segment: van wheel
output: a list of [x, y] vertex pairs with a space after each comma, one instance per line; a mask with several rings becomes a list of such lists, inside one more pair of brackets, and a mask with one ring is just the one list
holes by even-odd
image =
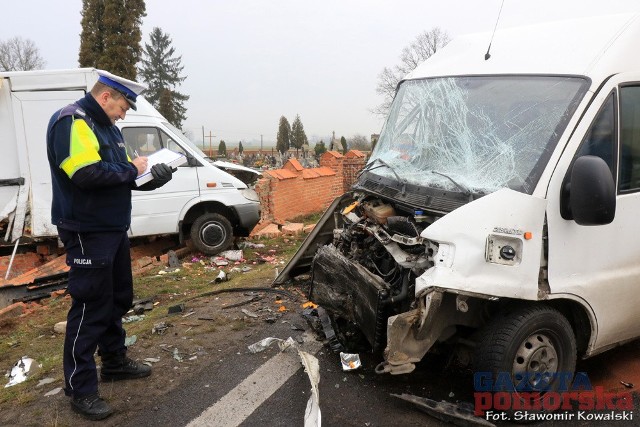
[[[551, 391], [567, 391], [557, 389], [570, 387], [576, 365], [576, 341], [571, 325], [559, 311], [547, 306], [534, 306], [520, 309], [516, 311], [498, 316], [482, 331], [475, 354], [475, 365], [477, 372], [489, 373], [493, 379], [494, 391], [516, 391], [511, 394], [511, 409], [519, 403], [545, 404], [544, 397], [545, 393]], [[550, 412], [559, 408], [542, 406], [542, 410], [528, 412]], [[525, 400], [519, 392], [524, 392], [529, 395]], [[532, 400], [531, 395], [535, 393], [537, 397]]]
[[190, 233], [191, 238], [194, 245], [198, 250], [208, 255], [214, 255], [225, 250], [231, 245], [233, 238], [233, 233], [232, 226], [229, 220], [222, 215], [215, 213], [205, 213], [196, 219], [192, 225]]

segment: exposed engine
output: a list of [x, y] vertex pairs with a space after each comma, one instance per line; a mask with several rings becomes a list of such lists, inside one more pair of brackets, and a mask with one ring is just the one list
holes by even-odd
[[326, 308], [335, 317], [353, 323], [361, 330], [374, 350], [382, 349], [386, 341], [386, 320], [389, 316], [410, 310], [415, 304], [414, 291], [415, 279], [433, 264], [433, 255], [437, 249], [434, 245], [420, 236], [421, 232], [437, 218], [425, 215], [423, 211], [394, 206], [379, 199], [356, 194], [351, 204], [334, 212], [333, 243], [319, 249], [313, 261], [312, 290], [311, 295], [314, 301]]

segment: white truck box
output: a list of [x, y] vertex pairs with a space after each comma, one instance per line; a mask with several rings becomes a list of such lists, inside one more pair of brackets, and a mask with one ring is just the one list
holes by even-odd
[[[137, 111], [129, 110], [125, 119], [117, 123], [123, 132], [129, 153], [135, 150], [142, 156], [163, 147], [186, 154], [188, 163], [178, 168], [170, 182], [161, 188], [149, 192], [133, 191], [132, 202], [132, 221], [129, 233], [131, 237], [165, 234], [179, 234], [181, 240], [190, 237], [197, 248], [208, 254], [214, 254], [229, 247], [234, 236], [247, 236], [259, 219], [259, 200], [254, 191], [243, 182], [219, 168], [194, 144], [155, 110], [143, 97], [138, 97]], [[0, 219], [4, 226], [4, 241], [10, 243], [21, 237], [38, 240], [57, 236], [56, 228], [51, 224], [51, 180], [46, 151], [46, 130], [49, 119], [56, 110], [83, 97], [91, 88], [99, 76], [94, 68], [67, 70], [16, 72], [0, 72], [0, 138], [3, 150], [0, 171]], [[233, 164], [222, 164], [233, 169]]]

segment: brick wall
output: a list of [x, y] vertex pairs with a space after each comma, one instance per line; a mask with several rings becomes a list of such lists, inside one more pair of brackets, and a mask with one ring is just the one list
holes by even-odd
[[351, 186], [358, 172], [365, 164], [365, 157], [348, 153], [344, 156], [336, 152], [326, 152], [320, 159], [320, 167], [304, 169], [296, 159], [290, 159], [281, 169], [265, 171], [263, 177], [256, 184], [255, 188], [260, 197], [261, 202], [262, 220], [278, 223], [283, 223], [296, 217], [307, 215], [324, 211], [336, 197], [342, 194]]

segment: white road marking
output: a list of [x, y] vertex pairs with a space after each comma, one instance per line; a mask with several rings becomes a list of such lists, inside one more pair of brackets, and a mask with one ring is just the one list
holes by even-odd
[[[256, 370], [232, 390], [190, 422], [186, 427], [207, 427], [211, 426], [228, 427], [238, 426], [303, 366], [297, 352], [293, 349], [289, 349], [284, 352], [279, 352]], [[307, 337], [305, 333], [305, 343], [299, 347], [310, 354], [316, 354], [323, 345], [312, 337]], [[301, 413], [300, 417], [302, 421], [304, 414]]]

